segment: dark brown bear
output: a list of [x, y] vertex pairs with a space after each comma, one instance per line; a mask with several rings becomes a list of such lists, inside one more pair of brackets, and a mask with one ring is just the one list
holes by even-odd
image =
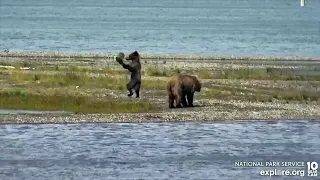
[[123, 68], [128, 70], [132, 73], [131, 74], [130, 82], [126, 85], [129, 92], [128, 96], [130, 97], [133, 95], [133, 91], [131, 90], [135, 90], [136, 96], [136, 98], [139, 98], [139, 95], [141, 83], [141, 69], [140, 56], [138, 52], [137, 51], [133, 51], [129, 56], [125, 58], [126, 60], [131, 61], [129, 64], [125, 64], [123, 61], [124, 58], [124, 54], [123, 53], [119, 53], [119, 54], [116, 58], [117, 62], [122, 65]]
[[[175, 75], [170, 78], [167, 84], [167, 90], [169, 101], [169, 108], [174, 108], [174, 99], [176, 102], [176, 108], [182, 108], [181, 104], [185, 107], [193, 107], [193, 100], [195, 91], [200, 92], [201, 90], [201, 84], [197, 77], [189, 75], [184, 75], [178, 74], [180, 75]], [[186, 101], [186, 97], [187, 95], [188, 102]]]

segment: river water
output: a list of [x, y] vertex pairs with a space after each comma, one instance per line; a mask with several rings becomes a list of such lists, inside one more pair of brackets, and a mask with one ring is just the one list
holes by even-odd
[[[255, 56], [297, 56], [320, 57], [320, 21], [319, 14], [320, 0], [306, 0], [305, 7], [300, 7], [300, 0], [165, 0], [161, 1], [151, 0], [130, 1], [126, 0], [54, 0], [0, 0], [0, 51], [46, 51], [103, 53], [128, 52], [136, 50], [142, 53], [154, 53]], [[0, 125], [0, 180], [45, 180], [57, 179], [61, 180], [130, 179], [219, 179], [234, 179], [243, 180], [270, 179], [272, 178], [260, 176], [260, 170], [265, 170], [270, 167], [235, 167], [236, 161], [303, 161], [316, 161], [320, 164], [320, 121], [251, 121], [247, 122], [184, 123], [98, 124], [62, 124], [22, 125]], [[306, 165], [304, 167], [294, 168], [276, 167], [281, 170], [293, 169], [305, 171], [304, 176], [280, 176], [276, 179], [313, 179], [307, 176]]]
[[176, 123], [104, 124], [53, 124], [31, 125], [0, 125], [0, 180], [17, 180], [28, 179], [37, 180], [66, 179], [84, 180], [107, 179], [192, 179], [196, 180], [205, 179], [215, 179], [219, 180], [230, 179], [246, 180], [271, 179], [260, 175], [260, 170], [271, 169], [267, 167], [236, 167], [235, 163], [239, 161], [257, 161], [266, 162], [270, 161], [285, 162], [294, 161], [305, 162], [304, 167], [276, 167], [280, 170], [305, 170], [304, 177], [298, 176], [277, 176], [276, 179], [316, 179], [307, 176], [306, 161], [315, 161], [320, 162], [320, 121], [244, 121], [240, 122], [224, 122], [206, 123], [202, 122]]
[[21, 51], [49, 51], [72, 52], [113, 53], [121, 51], [130, 52], [137, 50], [142, 53], [200, 54], [205, 55], [269, 56], [297, 56], [320, 57], [320, 0], [307, 0], [304, 7], [300, 7], [300, 0], [173, 0], [142, 0], [138, 1], [122, 0], [41, 0], [0, 0], [0, 50]]

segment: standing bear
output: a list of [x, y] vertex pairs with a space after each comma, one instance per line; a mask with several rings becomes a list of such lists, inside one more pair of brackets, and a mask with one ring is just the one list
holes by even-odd
[[[131, 90], [134, 90], [136, 94], [136, 98], [140, 98], [139, 97], [141, 82], [141, 69], [140, 56], [138, 52], [137, 51], [133, 51], [126, 59], [124, 53], [121, 52], [115, 57], [117, 62], [122, 65], [123, 68], [129, 70], [131, 73], [130, 81], [126, 86], [129, 92], [128, 96], [130, 97], [133, 95], [133, 91]], [[122, 61], [125, 59], [132, 62], [128, 63], [130, 64], [126, 64]]]
[[[182, 108], [181, 104], [185, 107], [194, 107], [193, 103], [194, 95], [195, 91], [200, 92], [201, 90], [201, 84], [197, 77], [189, 75], [185, 75], [179, 74], [180, 75], [175, 75], [170, 78], [167, 84], [167, 90], [169, 101], [169, 108], [174, 108], [174, 99], [176, 102], [176, 108]], [[188, 102], [187, 102], [185, 97], [186, 97], [187, 95]]]

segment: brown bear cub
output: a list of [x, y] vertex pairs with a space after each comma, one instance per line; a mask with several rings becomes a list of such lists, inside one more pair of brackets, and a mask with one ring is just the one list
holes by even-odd
[[[197, 77], [189, 75], [185, 75], [179, 74], [180, 75], [175, 75], [170, 78], [167, 84], [167, 90], [169, 101], [169, 108], [174, 108], [174, 99], [176, 102], [176, 108], [181, 108], [182, 106], [187, 107], [194, 107], [193, 103], [194, 95], [195, 91], [200, 92], [201, 90], [201, 83], [197, 78]], [[186, 97], [187, 95], [188, 102], [186, 101]]]
[[131, 72], [131, 76], [130, 81], [126, 86], [129, 92], [128, 96], [130, 97], [133, 95], [133, 91], [131, 90], [134, 90], [136, 94], [136, 98], [140, 98], [139, 97], [141, 82], [141, 69], [140, 56], [138, 52], [137, 51], [133, 51], [129, 56], [125, 58], [126, 60], [131, 61], [129, 64], [125, 64], [123, 61], [124, 57], [125, 57], [124, 53], [120, 52], [116, 57], [116, 61], [120, 64], [121, 64], [123, 68], [128, 70]]

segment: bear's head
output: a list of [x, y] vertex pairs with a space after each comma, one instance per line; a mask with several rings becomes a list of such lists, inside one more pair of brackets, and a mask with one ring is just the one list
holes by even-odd
[[128, 57], [126, 57], [126, 60], [138, 61], [139, 63], [140, 59], [140, 56], [138, 52], [136, 51], [132, 52], [131, 55], [130, 53]]
[[197, 77], [196, 76], [192, 76], [194, 80], [194, 86], [195, 84], [194, 89], [194, 91], [200, 92], [201, 91], [201, 87], [202, 87], [201, 83]]

